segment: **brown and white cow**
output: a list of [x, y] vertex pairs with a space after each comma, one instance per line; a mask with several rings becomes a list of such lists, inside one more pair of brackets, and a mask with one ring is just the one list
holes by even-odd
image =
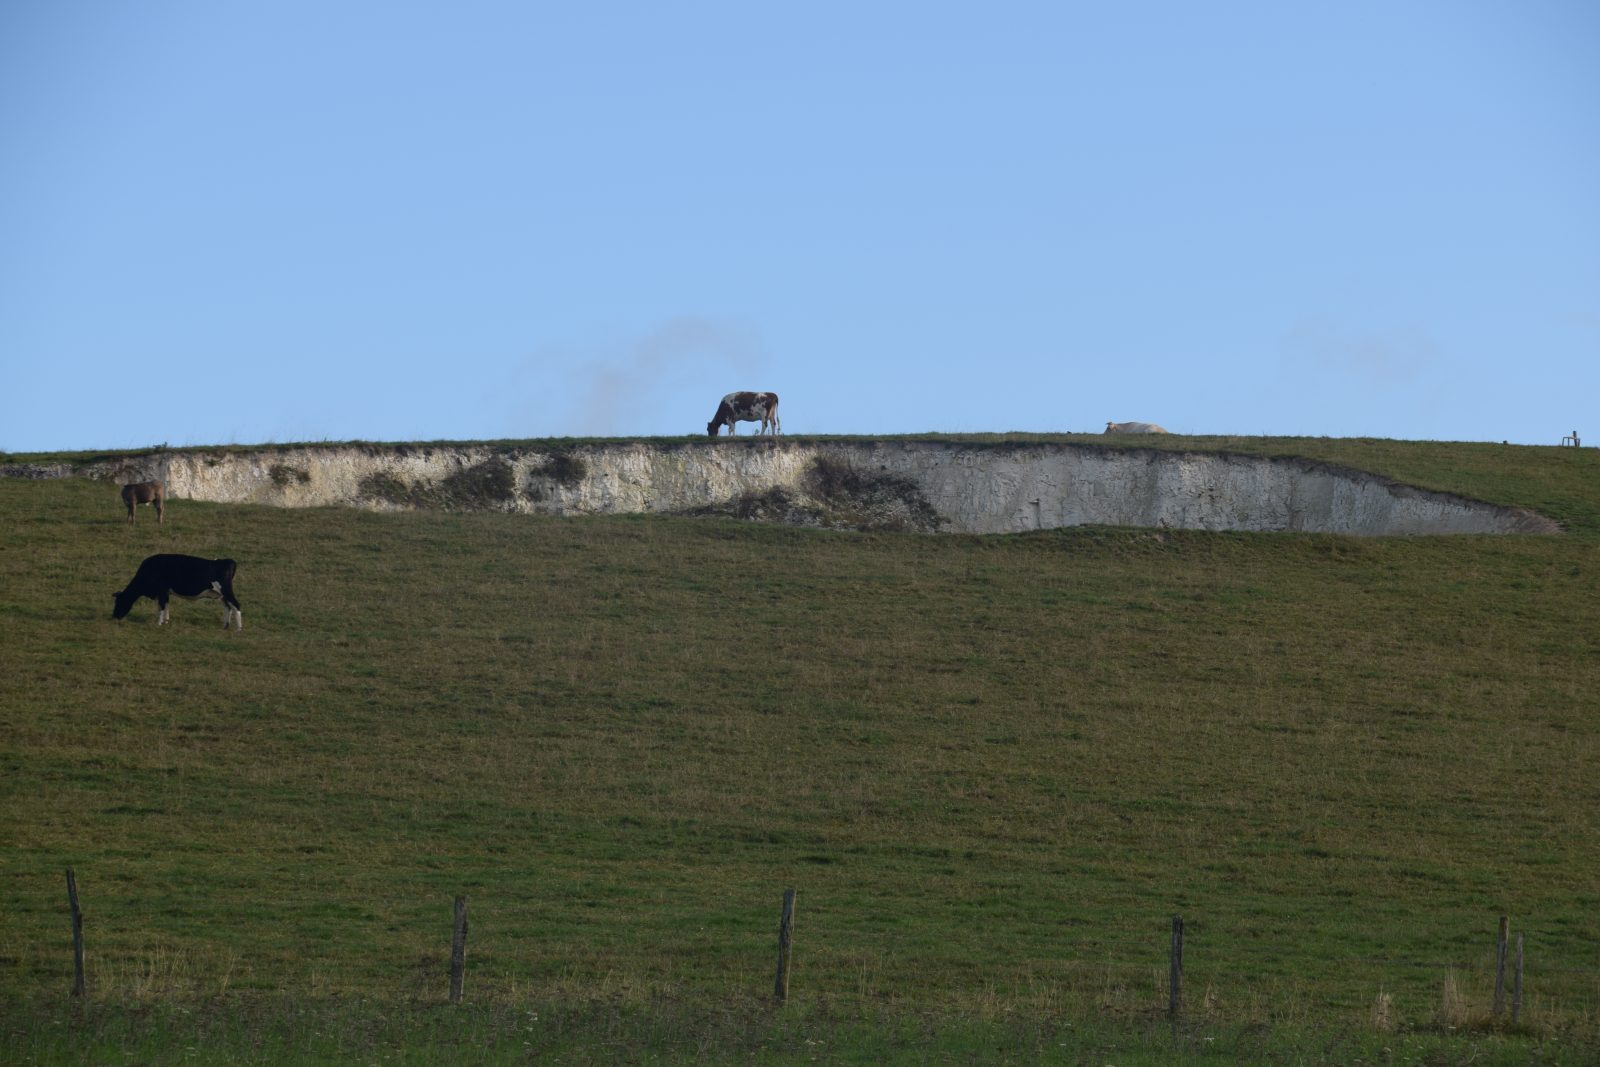
[[1108, 422], [1104, 434], [1166, 434], [1167, 430], [1156, 424], [1145, 422]]
[[742, 421], [755, 421], [760, 423], [758, 434], [769, 432], [775, 435], [781, 431], [778, 416], [778, 394], [771, 392], [741, 391], [730, 393], [723, 397], [713, 418], [706, 426], [709, 437], [717, 437], [725, 424], [731, 437], [736, 434], [735, 423]]
[[127, 520], [130, 525], [134, 522], [136, 505], [149, 504], [154, 506], [159, 524], [164, 522], [164, 501], [165, 491], [163, 481], [156, 480], [129, 484], [122, 487], [121, 497], [127, 509]]

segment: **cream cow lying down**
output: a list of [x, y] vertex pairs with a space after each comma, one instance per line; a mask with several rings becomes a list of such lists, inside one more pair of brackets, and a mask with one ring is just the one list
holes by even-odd
[[1169, 432], [1159, 425], [1146, 422], [1114, 422], [1108, 421], [1104, 433], [1109, 434], [1164, 434]]

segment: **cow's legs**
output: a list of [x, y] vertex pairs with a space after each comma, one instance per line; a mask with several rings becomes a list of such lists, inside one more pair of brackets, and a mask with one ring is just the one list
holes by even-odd
[[153, 503], [158, 517], [158, 524], [164, 524], [164, 501], [159, 498]]
[[168, 621], [169, 592], [164, 590], [159, 594], [158, 601], [158, 610], [157, 625], [165, 625]]

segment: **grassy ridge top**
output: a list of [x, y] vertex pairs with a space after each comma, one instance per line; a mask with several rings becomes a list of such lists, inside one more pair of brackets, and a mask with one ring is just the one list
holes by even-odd
[[[295, 511], [173, 502], [166, 526], [124, 524], [115, 494], [92, 482], [1, 482], [0, 741], [5, 926], [0, 992], [33, 997], [68, 985], [60, 871], [73, 865], [90, 914], [91, 986], [101, 997], [200, 997], [298, 989], [402, 1000], [442, 996], [450, 896], [472, 897], [474, 992], [723, 1003], [770, 989], [772, 929], [782, 888], [800, 888], [795, 996], [902, 1013], [1141, 1016], [1161, 1003], [1167, 917], [1185, 915], [1195, 1009], [1242, 1022], [1365, 1023], [1376, 993], [1392, 993], [1398, 1019], [1421, 1025], [1440, 1017], [1445, 979], [1458, 980], [1466, 1016], [1482, 1010], [1497, 916], [1529, 938], [1529, 1012], [1538, 1024], [1594, 1041], [1600, 813], [1600, 601], [1594, 460], [1570, 450], [1330, 441], [1321, 458], [1557, 516], [1569, 537], [1376, 539], [1077, 528], [1010, 537], [848, 535], [697, 520]], [[163, 550], [236, 557], [247, 630], [224, 637], [218, 608], [179, 601], [161, 630], [147, 601], [117, 625], [107, 603], [144, 555]]]

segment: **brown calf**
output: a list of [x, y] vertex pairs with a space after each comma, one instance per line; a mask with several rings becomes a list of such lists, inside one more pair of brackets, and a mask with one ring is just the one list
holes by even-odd
[[163, 481], [156, 480], [146, 482], [129, 484], [122, 487], [121, 496], [127, 508], [127, 518], [130, 525], [134, 522], [136, 506], [140, 504], [152, 504], [156, 511], [159, 523], [164, 522], [164, 501], [165, 491]]

